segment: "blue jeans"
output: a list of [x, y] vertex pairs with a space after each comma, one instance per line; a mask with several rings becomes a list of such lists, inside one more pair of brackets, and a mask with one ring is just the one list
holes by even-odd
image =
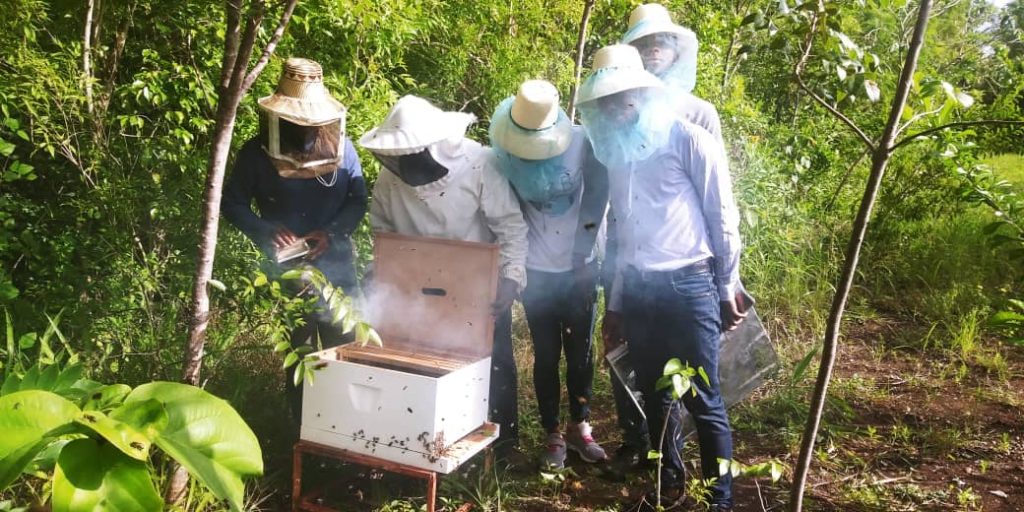
[[655, 384], [669, 358], [677, 358], [694, 368], [703, 367], [710, 380], [710, 387], [699, 377], [694, 379], [697, 396], [687, 393], [682, 402], [695, 420], [704, 479], [715, 478], [716, 482], [712, 488], [712, 503], [732, 505], [731, 474], [718, 475], [718, 458], [732, 459], [732, 437], [725, 406], [721, 396], [718, 372], [718, 359], [721, 329], [719, 298], [711, 272], [705, 271], [687, 274], [686, 269], [670, 272], [641, 273], [627, 269], [624, 273], [623, 307], [626, 340], [629, 344], [632, 363], [637, 372], [638, 387], [647, 399], [645, 405], [652, 445], [657, 448], [666, 412], [668, 417], [663, 454], [662, 483], [668, 486], [682, 486], [684, 482], [680, 410], [668, 390], [655, 390]]
[[519, 435], [518, 414], [517, 373], [514, 357], [511, 326], [511, 308], [501, 313], [495, 320], [492, 354], [489, 395], [490, 417], [492, 421], [500, 425], [500, 429], [498, 442], [508, 445], [517, 445]]
[[591, 399], [594, 368], [592, 344], [596, 282], [587, 288], [589, 297], [580, 297], [574, 287], [575, 281], [573, 272], [552, 273], [528, 270], [528, 285], [522, 296], [522, 300], [530, 330], [534, 351], [534, 384], [542, 427], [550, 433], [560, 426], [559, 415], [561, 391], [559, 365], [563, 349], [566, 357], [566, 386], [569, 398], [569, 410], [572, 421], [581, 422], [589, 418], [589, 403]]

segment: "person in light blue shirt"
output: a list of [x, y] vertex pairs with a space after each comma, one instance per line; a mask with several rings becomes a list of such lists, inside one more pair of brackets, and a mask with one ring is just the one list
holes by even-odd
[[[547, 433], [540, 463], [543, 470], [564, 468], [567, 448], [577, 452], [582, 460], [593, 463], [606, 459], [606, 453], [594, 439], [588, 422], [594, 371], [592, 340], [596, 291], [596, 239], [607, 205], [607, 171], [595, 158], [583, 129], [573, 125], [559, 106], [558, 90], [544, 80], [529, 80], [521, 85], [516, 96], [507, 98], [499, 104], [491, 119], [490, 140], [500, 173], [507, 178], [515, 191], [528, 227], [527, 285], [521, 296], [534, 347], [534, 383], [541, 423]], [[569, 400], [570, 421], [563, 436], [559, 416], [560, 386], [559, 363], [564, 349], [566, 362], [566, 384]]]
[[[658, 78], [644, 70], [640, 54], [630, 45], [612, 45], [596, 52], [593, 72], [580, 87], [580, 112], [598, 159], [608, 167], [611, 196], [611, 221], [615, 227], [616, 268], [605, 319], [606, 336], [628, 342], [630, 359], [637, 373], [637, 384], [645, 399], [645, 412], [650, 425], [666, 425], [662, 472], [662, 496], [646, 496], [641, 509], [653, 510], [658, 499], [666, 507], [682, 500], [684, 487], [680, 409], [667, 390], [655, 388], [665, 364], [673, 357], [706, 373], [709, 380], [695, 379], [696, 396], [686, 395], [680, 400], [695, 420], [704, 479], [714, 478], [711, 501], [714, 510], [732, 510], [731, 474], [719, 474], [719, 459], [732, 459], [732, 437], [718, 379], [718, 356], [721, 331], [735, 326], [742, 318], [733, 299], [739, 286], [739, 216], [732, 194], [727, 162], [721, 144], [707, 131], [682, 118], [671, 106], [672, 98]], [[650, 432], [650, 445], [657, 446], [662, 432]]]

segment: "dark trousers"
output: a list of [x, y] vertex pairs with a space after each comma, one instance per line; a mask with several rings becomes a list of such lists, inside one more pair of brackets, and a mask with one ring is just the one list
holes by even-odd
[[684, 269], [673, 272], [640, 273], [626, 269], [623, 302], [626, 338], [629, 344], [631, 360], [637, 372], [638, 387], [646, 398], [645, 410], [649, 423], [651, 445], [657, 448], [666, 412], [668, 417], [663, 454], [662, 485], [679, 486], [684, 484], [680, 409], [667, 390], [655, 390], [655, 384], [669, 358], [677, 358], [694, 368], [702, 367], [710, 379], [710, 387], [699, 377], [694, 380], [696, 397], [689, 393], [681, 400], [694, 419], [697, 433], [704, 479], [715, 478], [712, 503], [731, 504], [731, 474], [718, 475], [718, 458], [732, 459], [732, 436], [719, 384], [718, 359], [721, 329], [718, 293], [710, 271], [689, 273]]
[[518, 414], [517, 373], [513, 351], [511, 326], [512, 322], [511, 309], [507, 309], [495, 319], [495, 323], [492, 352], [489, 396], [490, 412], [491, 421], [500, 425], [500, 430], [498, 442], [508, 445], [517, 445], [519, 436]]
[[566, 357], [566, 386], [568, 393], [570, 418], [575, 422], [585, 421], [589, 416], [589, 403], [591, 399], [594, 368], [592, 342], [596, 285], [588, 286], [587, 297], [580, 297], [574, 287], [574, 272], [552, 273], [529, 270], [528, 274], [528, 285], [521, 297], [530, 331], [534, 350], [534, 384], [542, 426], [548, 432], [556, 431], [560, 424], [559, 417], [561, 389], [559, 370], [559, 364], [563, 349]]

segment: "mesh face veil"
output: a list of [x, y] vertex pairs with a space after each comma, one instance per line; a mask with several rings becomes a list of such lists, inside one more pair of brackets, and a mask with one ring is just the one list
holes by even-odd
[[645, 69], [659, 77], [670, 90], [681, 90], [688, 93], [692, 92], [696, 84], [698, 46], [696, 38], [692, 33], [686, 34], [679, 34], [662, 32], [648, 35], [628, 43], [637, 48], [644, 62]]
[[[513, 122], [497, 122], [501, 120], [511, 119], [511, 111], [514, 98], [510, 97], [500, 103], [491, 119], [489, 132], [491, 145], [495, 155], [499, 172], [511, 183], [520, 199], [531, 203], [540, 211], [555, 215], [562, 215], [574, 204], [575, 195], [582, 183], [582, 174], [580, 169], [568, 169], [564, 164], [567, 151], [557, 147], [557, 142], [550, 138], [538, 137], [530, 137], [531, 133], [536, 134], [538, 130], [531, 130], [519, 126]], [[546, 145], [541, 153], [559, 153], [549, 158], [541, 159], [526, 159], [509, 152], [500, 142], [506, 134], [498, 133], [497, 130], [516, 131], [520, 141], [529, 138], [533, 143]], [[565, 120], [565, 113], [559, 111], [559, 121]]]
[[307, 178], [333, 172], [342, 160], [344, 147], [342, 142], [345, 128], [344, 119], [335, 120], [321, 125], [303, 125], [282, 118], [274, 113], [263, 111], [260, 117], [260, 137], [262, 146], [272, 160], [280, 175], [287, 178]]
[[596, 158], [611, 171], [620, 170], [648, 158], [668, 143], [675, 116], [667, 94], [659, 88], [644, 87], [631, 89], [583, 103], [579, 106], [584, 127], [592, 143]]

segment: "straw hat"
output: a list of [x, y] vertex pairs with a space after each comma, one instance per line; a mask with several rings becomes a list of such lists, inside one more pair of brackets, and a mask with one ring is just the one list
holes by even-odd
[[622, 39], [621, 43], [629, 43], [646, 36], [658, 33], [669, 33], [678, 35], [684, 44], [696, 45], [697, 41], [696, 36], [692, 31], [673, 22], [671, 15], [665, 7], [659, 4], [644, 4], [635, 8], [631, 13], [627, 31]]
[[594, 57], [592, 72], [582, 84], [578, 96], [578, 102], [583, 103], [631, 89], [650, 87], [661, 87], [662, 83], [656, 76], [646, 71], [639, 53], [633, 46], [626, 44], [616, 44], [607, 46], [598, 50]]
[[497, 146], [520, 158], [531, 160], [541, 160], [550, 158], [564, 153], [572, 142], [572, 126], [568, 118], [559, 106], [559, 93], [553, 84], [543, 80], [530, 80], [521, 84], [516, 96], [508, 98], [498, 107], [491, 122], [490, 132], [492, 144]]
[[292, 123], [307, 126], [318, 126], [337, 121], [345, 117], [346, 107], [331, 96], [324, 86], [322, 69], [319, 63], [308, 59], [298, 58], [290, 58], [286, 61], [275, 93], [258, 100], [259, 107]]
[[433, 144], [444, 140], [464, 137], [467, 127], [477, 119], [473, 114], [458, 112], [445, 112], [424, 99], [413, 95], [406, 95], [398, 100], [380, 125], [372, 129], [360, 138], [359, 145], [377, 154], [397, 156], [415, 153]]

